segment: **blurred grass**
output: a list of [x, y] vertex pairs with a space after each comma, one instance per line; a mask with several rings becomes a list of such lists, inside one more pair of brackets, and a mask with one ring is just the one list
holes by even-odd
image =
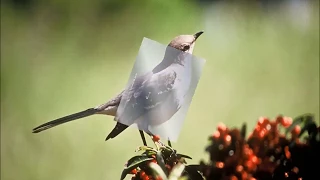
[[134, 150], [141, 142], [138, 132], [131, 128], [115, 139], [104, 142], [105, 137], [115, 124], [111, 117], [96, 116], [61, 126], [40, 134], [32, 134], [30, 129], [44, 122], [106, 101], [120, 91], [126, 83], [143, 37], [147, 37], [165, 44], [178, 34], [188, 34], [204, 29], [206, 33], [199, 39], [194, 54], [207, 60], [178, 142], [173, 144], [177, 150], [194, 158], [190, 163], [198, 163], [201, 158], [205, 158], [204, 149], [208, 135], [214, 132], [216, 124], [222, 121], [231, 126], [239, 126], [244, 122], [248, 122], [250, 131], [259, 116], [274, 117], [280, 113], [291, 117], [307, 112], [314, 113], [319, 120], [319, 6], [318, 1], [308, 7], [308, 19], [295, 19], [303, 14], [297, 11], [289, 16], [283, 7], [271, 12], [258, 11], [255, 6], [232, 5], [199, 6], [193, 1], [143, 1], [139, 4], [131, 1], [80, 1], [76, 4], [71, 1], [38, 1], [30, 10], [15, 10], [7, 3], [1, 3], [1, 180], [20, 179], [119, 179], [124, 163], [134, 154]]

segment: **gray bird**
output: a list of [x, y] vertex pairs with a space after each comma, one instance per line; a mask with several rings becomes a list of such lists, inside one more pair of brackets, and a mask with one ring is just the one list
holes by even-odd
[[[100, 114], [114, 116], [117, 124], [107, 137], [106, 140], [115, 137], [126, 129], [131, 124], [137, 123], [139, 127], [145, 127], [142, 129], [148, 129], [148, 126], [158, 125], [170, 119], [180, 108], [182, 104], [189, 87], [191, 79], [191, 59], [186, 57], [193, 53], [194, 46], [197, 39], [204, 31], [201, 31], [192, 35], [181, 35], [174, 38], [169, 44], [167, 48], [163, 59], [153, 70], [135, 78], [129, 87], [123, 90], [117, 96], [105, 103], [95, 107], [76, 113], [50, 121], [33, 129], [33, 133], [37, 133], [61, 124], [96, 114]], [[121, 101], [124, 102], [123, 112], [117, 113]], [[145, 145], [146, 145], [143, 133], [140, 129], [140, 134]], [[147, 134], [152, 135], [151, 131], [146, 131]], [[120, 122], [126, 122], [125, 124]]]

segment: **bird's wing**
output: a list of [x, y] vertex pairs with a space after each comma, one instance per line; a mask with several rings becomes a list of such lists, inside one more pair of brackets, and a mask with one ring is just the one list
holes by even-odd
[[125, 101], [123, 113], [119, 115], [120, 122], [125, 122], [133, 124], [136, 119], [151, 110], [152, 110], [162, 104], [169, 96], [172, 92], [173, 88], [176, 78], [176, 73], [173, 71], [168, 69], [149, 76], [144, 76], [136, 78], [130, 87], [127, 89], [122, 98]]
[[123, 94], [125, 90], [122, 90], [121, 93], [118, 94], [118, 95], [111, 99], [107, 102], [95, 107], [94, 109], [96, 109], [100, 111], [101, 111], [105, 109], [110, 106], [117, 106], [119, 105]]

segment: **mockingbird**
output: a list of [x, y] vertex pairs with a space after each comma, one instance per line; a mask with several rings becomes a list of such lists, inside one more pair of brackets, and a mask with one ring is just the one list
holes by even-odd
[[[33, 133], [37, 133], [61, 124], [85, 117], [96, 114], [100, 114], [114, 116], [117, 124], [107, 137], [106, 140], [115, 137], [127, 128], [131, 124], [137, 123], [139, 127], [151, 125], [158, 125], [170, 119], [180, 108], [183, 102], [184, 96], [186, 95], [191, 79], [191, 74], [187, 74], [191, 69], [191, 59], [187, 60], [186, 56], [192, 54], [196, 39], [204, 32], [201, 31], [192, 35], [181, 35], [174, 38], [169, 44], [167, 48], [163, 59], [153, 70], [135, 78], [129, 87], [123, 90], [117, 96], [105, 103], [95, 107], [76, 113], [50, 121], [33, 129]], [[117, 113], [118, 108], [122, 99], [124, 102], [124, 110], [121, 114]], [[145, 145], [146, 145], [143, 133], [140, 129], [140, 134]], [[149, 119], [152, 118], [146, 124], [143, 120]], [[152, 135], [151, 131], [146, 131], [147, 134]], [[148, 126], [142, 129], [147, 130]], [[120, 122], [126, 122], [125, 124]]]

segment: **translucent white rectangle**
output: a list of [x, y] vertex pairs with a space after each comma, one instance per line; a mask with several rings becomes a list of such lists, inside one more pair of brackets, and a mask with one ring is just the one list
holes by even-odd
[[144, 37], [141, 46], [124, 93], [117, 111], [116, 120], [129, 126], [136, 127], [150, 134], [157, 135], [164, 139], [169, 139], [172, 141], [177, 141], [180, 131], [200, 77], [205, 61], [205, 60], [192, 55], [169, 46], [162, 44]]

